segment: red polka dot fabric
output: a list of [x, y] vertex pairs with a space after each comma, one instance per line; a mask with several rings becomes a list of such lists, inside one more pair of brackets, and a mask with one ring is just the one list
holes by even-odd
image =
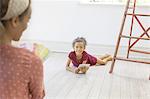
[[25, 49], [19, 48], [14, 47], [9, 45], [0, 45], [0, 99], [43, 99], [44, 95], [43, 75], [43, 68], [42, 61], [35, 55], [31, 52]]

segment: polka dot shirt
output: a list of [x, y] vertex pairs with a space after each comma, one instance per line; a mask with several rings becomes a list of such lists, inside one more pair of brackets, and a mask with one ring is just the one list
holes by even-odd
[[44, 95], [43, 75], [43, 66], [41, 61], [39, 58], [29, 51], [24, 49], [18, 48], [13, 47], [9, 45], [0, 45], [0, 99], [43, 99]]

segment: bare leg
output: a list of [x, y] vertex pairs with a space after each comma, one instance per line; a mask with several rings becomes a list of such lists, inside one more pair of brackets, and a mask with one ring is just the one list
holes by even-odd
[[102, 60], [112, 55], [107, 54], [98, 58], [102, 59], [100, 60]]
[[101, 65], [105, 65], [107, 62], [112, 60], [112, 56], [108, 55], [110, 56], [108, 56], [105, 58], [101, 59], [97, 58], [97, 64]]

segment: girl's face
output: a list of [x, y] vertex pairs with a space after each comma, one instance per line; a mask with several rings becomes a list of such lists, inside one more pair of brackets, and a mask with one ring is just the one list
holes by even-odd
[[74, 50], [76, 54], [77, 55], [81, 55], [85, 49], [84, 44], [83, 42], [76, 42], [74, 46]]

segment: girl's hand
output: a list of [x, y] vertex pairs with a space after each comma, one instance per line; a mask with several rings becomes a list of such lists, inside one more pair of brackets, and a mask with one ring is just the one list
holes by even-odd
[[78, 69], [80, 68], [75, 68], [75, 69], [74, 73], [78, 74], [80, 70]]
[[89, 68], [88, 66], [82, 66], [77, 68], [79, 68], [81, 74], [85, 74]]

